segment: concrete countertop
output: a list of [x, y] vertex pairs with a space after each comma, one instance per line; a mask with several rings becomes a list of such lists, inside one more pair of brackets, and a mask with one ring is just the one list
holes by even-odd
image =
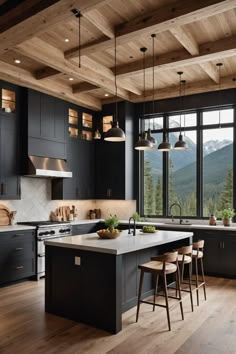
[[59, 247], [66, 248], [84, 250], [119, 255], [157, 246], [184, 239], [191, 237], [193, 234], [192, 232], [174, 231], [160, 231], [151, 234], [143, 233], [137, 229], [137, 236], [128, 235], [128, 231], [124, 230], [120, 236], [116, 239], [100, 239], [97, 233], [88, 234], [82, 235], [70, 236], [48, 240], [44, 241], [46, 245]]
[[[172, 224], [171, 220], [166, 219], [166, 221], [164, 222], [152, 221], [137, 221], [135, 226], [153, 225], [157, 227], [159, 226], [166, 229], [171, 228], [182, 229], [186, 229], [186, 231], [190, 231], [196, 229], [214, 230], [229, 231], [236, 231], [236, 223], [233, 223], [232, 226], [228, 227], [223, 226], [219, 220], [217, 226], [213, 226], [206, 224], [204, 224], [205, 220], [202, 223], [194, 222], [194, 220], [191, 220], [188, 222], [185, 221], [183, 224], [179, 224], [178, 221], [173, 223]], [[94, 219], [92, 220], [88, 219], [85, 219], [81, 220], [76, 220], [72, 222], [72, 226], [73, 225], [85, 224], [102, 222], [105, 220], [103, 219]], [[120, 224], [122, 225], [123, 224], [128, 225], [129, 221], [127, 220], [120, 220]], [[133, 227], [133, 223], [132, 221], [132, 225]]]
[[24, 230], [34, 230], [37, 228], [33, 226], [19, 225], [8, 225], [6, 226], [0, 226], [0, 232], [5, 232], [16, 231], [16, 232]]

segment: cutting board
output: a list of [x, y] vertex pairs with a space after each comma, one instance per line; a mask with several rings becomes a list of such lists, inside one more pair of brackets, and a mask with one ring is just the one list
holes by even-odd
[[0, 226], [5, 226], [10, 224], [10, 210], [4, 205], [0, 204]]

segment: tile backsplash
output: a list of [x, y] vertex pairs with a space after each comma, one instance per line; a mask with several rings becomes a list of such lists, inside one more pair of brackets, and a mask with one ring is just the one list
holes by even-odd
[[58, 200], [51, 200], [51, 183], [50, 179], [35, 178], [21, 177], [21, 200], [5, 201], [0, 202], [7, 206], [11, 210], [17, 210], [15, 221], [33, 221], [48, 220], [51, 211], [53, 211], [59, 206], [69, 205], [70, 207], [74, 204], [78, 212], [78, 219], [88, 219], [88, 211], [91, 209], [101, 209], [102, 213], [102, 219], [110, 215], [108, 214], [117, 214], [120, 219], [128, 219], [136, 209], [136, 201], [132, 200], [127, 201], [119, 200], [69, 200], [64, 201]]

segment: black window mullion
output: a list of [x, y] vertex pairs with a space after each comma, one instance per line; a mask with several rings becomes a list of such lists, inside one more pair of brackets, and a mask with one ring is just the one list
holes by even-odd
[[[169, 153], [167, 152], [163, 152], [163, 214], [164, 216], [168, 216], [168, 210], [169, 192], [168, 184], [169, 176], [169, 163], [168, 165], [169, 157]], [[163, 139], [164, 137], [164, 132], [168, 130], [168, 123], [169, 123], [167, 114], [166, 113], [163, 117], [163, 128], [164, 126]]]
[[[235, 194], [236, 188], [236, 160], [235, 162], [236, 154], [236, 106], [233, 107], [234, 111], [234, 121], [233, 138], [233, 208], [236, 209], [236, 192]], [[235, 221], [235, 216], [234, 219]]]
[[197, 111], [197, 189], [196, 193], [197, 193], [196, 197], [197, 201], [197, 216], [202, 218], [203, 214], [203, 160], [202, 151], [203, 145], [202, 128], [201, 130], [202, 122], [202, 111]]

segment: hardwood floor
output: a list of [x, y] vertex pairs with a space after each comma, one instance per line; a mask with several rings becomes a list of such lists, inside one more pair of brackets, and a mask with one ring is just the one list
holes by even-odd
[[123, 314], [123, 331], [114, 336], [110, 334], [85, 325], [44, 313], [44, 281], [22, 283], [0, 289], [0, 354], [58, 353], [68, 354], [87, 353], [91, 354], [114, 353], [121, 353], [150, 354], [154, 353], [177, 354], [236, 354], [236, 280], [207, 277], [207, 301], [203, 301], [203, 290], [200, 291], [200, 306], [196, 307], [196, 294], [194, 294], [194, 312], [192, 312], [188, 295], [184, 301], [185, 320], [182, 321], [178, 305], [171, 311], [172, 331], [168, 331], [165, 309], [157, 308], [154, 313], [151, 306], [141, 304], [139, 322], [135, 323], [136, 307]]

